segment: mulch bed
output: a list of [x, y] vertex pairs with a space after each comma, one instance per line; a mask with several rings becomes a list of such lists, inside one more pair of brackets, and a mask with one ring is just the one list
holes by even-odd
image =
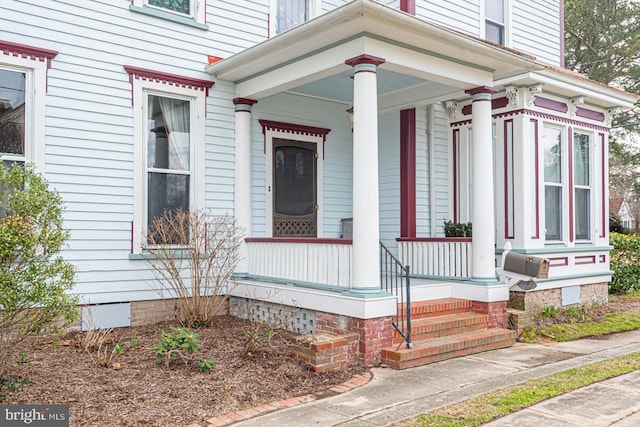
[[[160, 330], [169, 331], [169, 323], [148, 326], [113, 329], [99, 355], [95, 347], [85, 350], [81, 346], [82, 333], [74, 332], [62, 337], [51, 337], [35, 339], [19, 347], [7, 372], [9, 376], [26, 378], [30, 383], [19, 385], [3, 404], [70, 404], [71, 425], [112, 426], [184, 426], [194, 423], [205, 425], [207, 419], [217, 415], [287, 398], [321, 391], [348, 380], [353, 374], [364, 372], [362, 367], [354, 367], [348, 372], [315, 373], [302, 362], [289, 356], [293, 334], [279, 329], [269, 341], [265, 329], [261, 329], [262, 342], [255, 348], [246, 348], [246, 331], [256, 331], [256, 324], [230, 316], [219, 316], [212, 327], [195, 330], [200, 336], [201, 346], [199, 351], [185, 358], [174, 356], [167, 367], [164, 362], [156, 363], [154, 347], [160, 340]], [[215, 360], [215, 365], [210, 373], [199, 372], [197, 359], [201, 357]], [[122, 344], [125, 351], [109, 359], [107, 366], [100, 366], [102, 354], [107, 359], [116, 343]], [[131, 347], [132, 335], [140, 339], [136, 346]], [[0, 395], [7, 392], [0, 387]]]

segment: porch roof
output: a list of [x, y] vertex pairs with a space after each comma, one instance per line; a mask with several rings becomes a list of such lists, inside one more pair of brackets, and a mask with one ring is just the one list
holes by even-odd
[[207, 67], [206, 71], [219, 79], [234, 82], [236, 86], [236, 97], [258, 99], [281, 92], [287, 92], [350, 104], [353, 92], [350, 77], [353, 69], [343, 61], [364, 54], [385, 58], [385, 62], [378, 67], [378, 106], [381, 111], [413, 107], [446, 100], [467, 98], [465, 90], [481, 86], [532, 85], [543, 81], [545, 89], [571, 96], [587, 96], [585, 102], [604, 107], [629, 107], [638, 100], [637, 96], [596, 83], [541, 62], [534, 57], [433, 23], [387, 6], [374, 0], [354, 0], [340, 7], [214, 64]]

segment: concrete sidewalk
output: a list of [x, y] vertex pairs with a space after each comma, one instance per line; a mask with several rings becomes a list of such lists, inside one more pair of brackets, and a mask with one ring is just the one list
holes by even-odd
[[[372, 380], [366, 385], [342, 394], [270, 413], [234, 424], [242, 427], [255, 426], [291, 427], [308, 426], [386, 426], [471, 397], [546, 375], [610, 358], [640, 351], [640, 331], [631, 331], [593, 339], [584, 339], [572, 342], [546, 345], [519, 343], [512, 347], [435, 363], [401, 371], [384, 368], [374, 368]], [[523, 411], [493, 422], [489, 426], [539, 426], [542, 420], [546, 427], [576, 425], [629, 427], [640, 425], [640, 371], [590, 386], [544, 402]]]

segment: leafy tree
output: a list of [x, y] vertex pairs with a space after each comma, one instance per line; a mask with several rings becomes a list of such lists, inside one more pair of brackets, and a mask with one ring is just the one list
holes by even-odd
[[74, 267], [59, 256], [62, 248], [70, 233], [63, 228], [63, 202], [58, 194], [48, 188], [48, 184], [30, 165], [6, 167], [0, 160], [0, 373], [13, 346], [30, 335], [48, 332], [57, 326], [65, 326], [77, 317], [77, 298], [69, 294], [74, 282]]
[[[584, 74], [589, 78], [596, 81], [617, 86], [633, 93], [639, 93], [640, 89], [640, 2], [632, 0], [565, 0], [565, 29], [566, 67]], [[638, 108], [627, 114], [618, 116], [614, 125], [629, 125], [638, 121]]]

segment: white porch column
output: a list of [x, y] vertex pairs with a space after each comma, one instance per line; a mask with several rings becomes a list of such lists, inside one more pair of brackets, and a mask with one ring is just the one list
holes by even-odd
[[377, 66], [383, 63], [384, 59], [368, 55], [363, 55], [344, 61], [354, 69], [353, 122], [353, 226], [352, 261], [352, 292], [361, 293], [380, 292], [379, 217], [378, 150]]
[[[239, 98], [233, 100], [235, 107], [235, 157], [234, 182], [235, 186], [234, 193], [234, 211], [238, 226], [242, 228], [245, 233], [245, 237], [251, 237], [251, 224], [252, 220], [251, 209], [251, 108], [257, 101], [249, 99]], [[248, 274], [248, 270], [247, 246], [243, 239], [239, 249], [239, 261], [235, 271], [236, 275]]]
[[492, 124], [491, 94], [496, 90], [488, 87], [479, 87], [465, 92], [472, 95], [472, 214], [473, 227], [472, 248], [472, 280], [489, 283], [497, 281], [495, 275], [495, 222], [494, 201]]

